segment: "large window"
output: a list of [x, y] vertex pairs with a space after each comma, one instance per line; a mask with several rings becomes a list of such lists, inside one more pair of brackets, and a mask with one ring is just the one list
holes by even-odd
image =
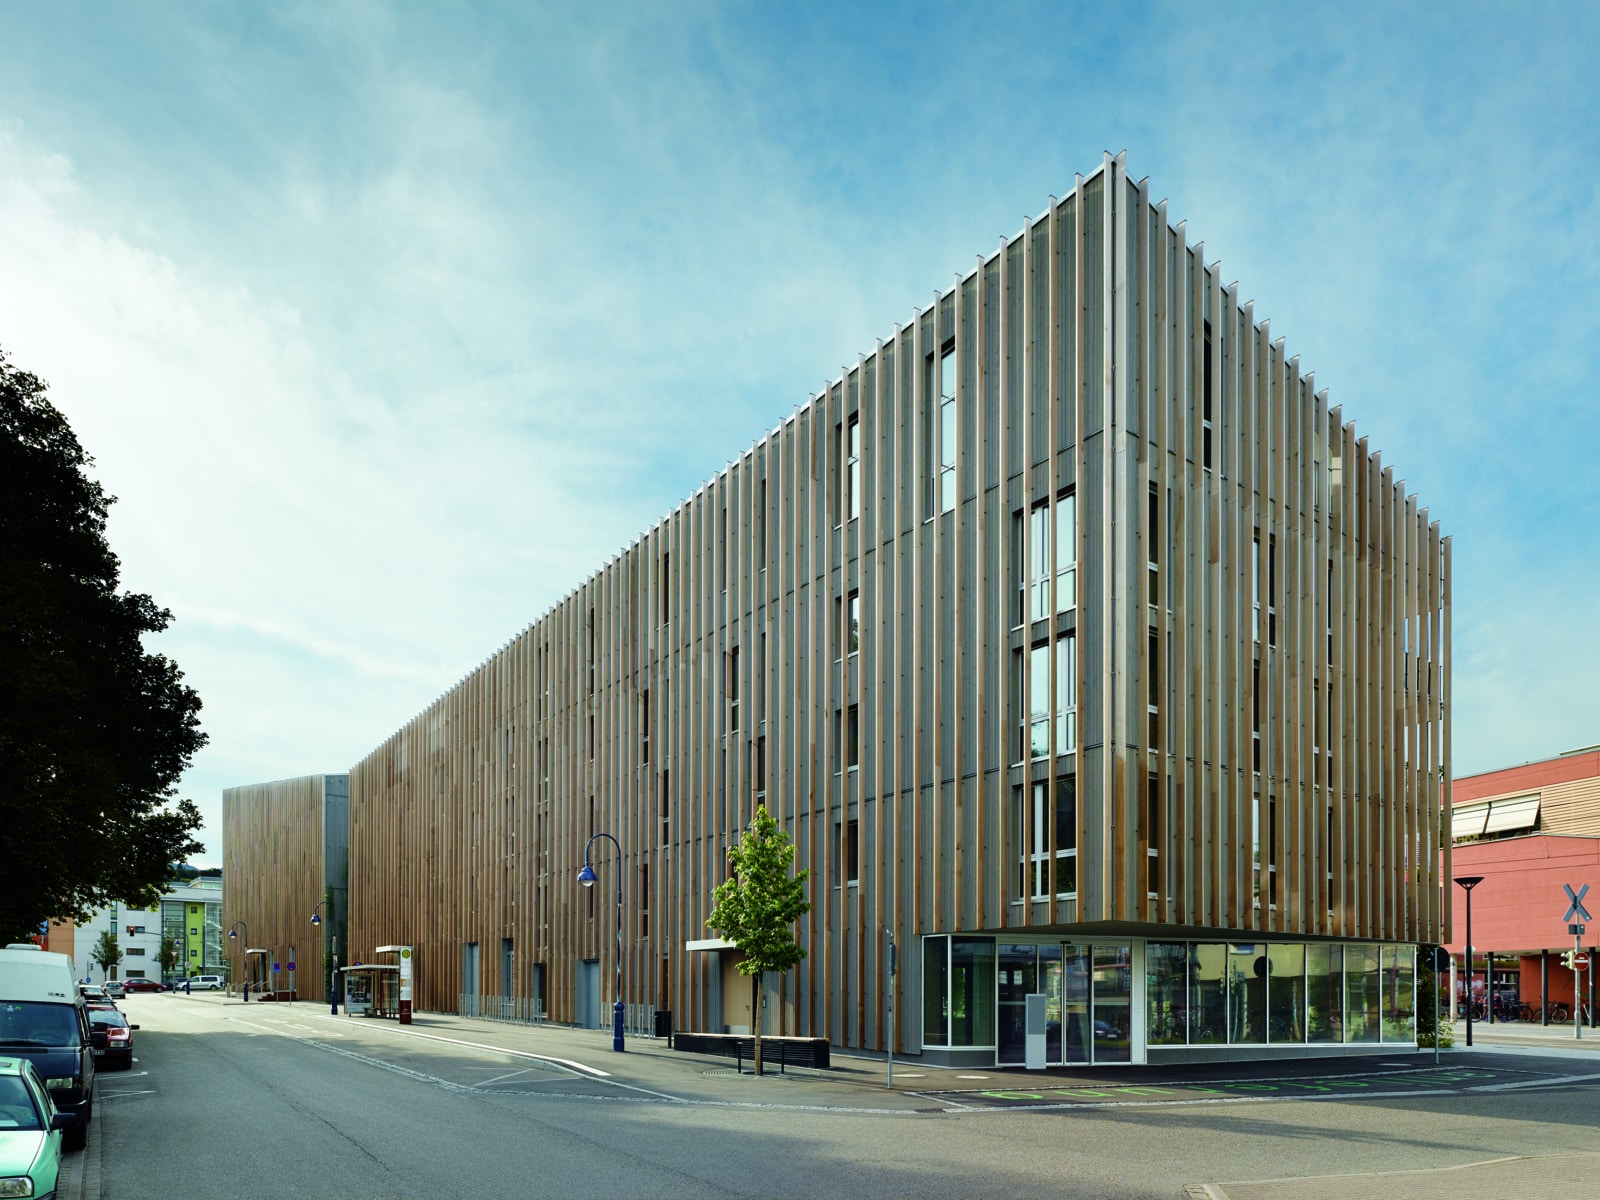
[[860, 460], [861, 442], [859, 417], [852, 417], [848, 424], [846, 438], [845, 502], [842, 509], [848, 519], [857, 519], [861, 514], [861, 464]]
[[930, 356], [928, 378], [928, 417], [926, 435], [927, 516], [953, 511], [956, 499], [956, 458], [957, 436], [956, 403], [956, 360], [953, 347], [938, 357], [937, 362]]
[[1076, 530], [1075, 495], [1067, 494], [1052, 503], [1047, 500], [1033, 506], [1026, 516], [1026, 532], [1022, 533], [1022, 517], [1018, 515], [1017, 561], [1018, 601], [1016, 624], [1047, 619], [1052, 614], [1073, 611], [1076, 603]]
[[991, 938], [925, 937], [924, 943], [924, 1044], [929, 1046], [990, 1047], [995, 1046], [995, 998], [996, 994], [995, 943]]
[[1304, 1020], [1306, 996], [1305, 979], [1306, 949], [1303, 945], [1271, 945], [1267, 951], [1268, 967], [1268, 1037], [1270, 1042], [1303, 1042], [1305, 1030]]
[[1057, 780], [1053, 789], [1045, 782], [1034, 783], [1027, 789], [1018, 789], [1016, 836], [1019, 849], [1018, 899], [1048, 900], [1053, 886], [1056, 896], [1069, 897], [1076, 894], [1076, 867], [1077, 841], [1075, 776], [1066, 776]]
[[1070, 754], [1075, 750], [1076, 718], [1076, 663], [1074, 634], [1068, 632], [1056, 640], [1053, 654], [1049, 642], [1041, 642], [1031, 647], [1027, 696], [1027, 749], [1029, 759], [1047, 758], [1053, 752], [1059, 756]]
[[1146, 946], [1147, 1002], [1148, 1006], [1147, 1039], [1149, 1045], [1183, 1045], [1186, 1041], [1188, 943], [1150, 943]]
[[1343, 947], [1336, 944], [1313, 944], [1306, 947], [1307, 1033], [1307, 1040], [1312, 1043], [1335, 1043], [1343, 1040], [1344, 1019], [1343, 996]]
[[1265, 947], [1258, 944], [1229, 944], [1228, 973], [1229, 1044], [1259, 1044], [1266, 1042], [1267, 976], [1268, 966]]
[[1366, 1043], [1380, 1041], [1381, 1015], [1380, 947], [1375, 945], [1347, 945], [1345, 949], [1345, 1042], [1350, 1043]]

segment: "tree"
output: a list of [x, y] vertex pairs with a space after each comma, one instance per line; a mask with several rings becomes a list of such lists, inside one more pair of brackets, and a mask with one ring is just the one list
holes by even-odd
[[171, 660], [145, 651], [141, 638], [167, 628], [172, 616], [146, 595], [118, 591], [119, 563], [104, 537], [112, 498], [84, 470], [93, 465], [39, 378], [18, 369], [0, 351], [0, 879], [0, 942], [28, 935], [48, 918], [85, 919], [89, 912], [116, 900], [141, 909], [156, 904], [176, 862], [202, 849], [192, 836], [202, 820], [192, 801], [175, 799], [174, 784], [206, 738], [199, 728], [200, 699]]
[[169, 936], [163, 936], [158, 954], [158, 963], [164, 976], [175, 972], [180, 960], [180, 948], [177, 941]]
[[755, 1073], [762, 1074], [762, 1032], [764, 999], [759, 979], [767, 972], [785, 973], [797, 965], [808, 953], [794, 940], [793, 925], [812, 908], [803, 888], [810, 871], [802, 870], [790, 877], [795, 851], [789, 834], [780, 829], [764, 805], [759, 807], [741, 839], [727, 853], [732, 875], [713, 890], [714, 908], [705, 925], [736, 945], [742, 956], [737, 970], [753, 978], [756, 997], [754, 1016]]
[[102, 969], [103, 977], [108, 979], [113, 977], [114, 970], [123, 959], [123, 955], [114, 932], [108, 929], [101, 932], [90, 956], [91, 961]]

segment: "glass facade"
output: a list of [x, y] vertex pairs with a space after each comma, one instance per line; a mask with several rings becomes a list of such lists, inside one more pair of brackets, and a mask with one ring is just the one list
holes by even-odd
[[[1142, 1048], [1415, 1043], [1415, 949], [1409, 944], [1260, 943], [1095, 941], [1000, 941], [987, 937], [931, 936], [924, 939], [923, 1044], [928, 1049], [994, 1049], [999, 1066], [1026, 1062], [1026, 997], [1042, 993], [1046, 1008], [1045, 1054], [1048, 1064], [1142, 1062]], [[1141, 968], [1143, 989], [1134, 987]]]

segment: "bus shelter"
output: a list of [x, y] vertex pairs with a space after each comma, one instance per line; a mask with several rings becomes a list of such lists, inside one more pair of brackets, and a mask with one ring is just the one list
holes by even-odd
[[400, 1011], [399, 966], [394, 964], [364, 964], [341, 968], [340, 972], [344, 977], [345, 1012], [347, 1016], [362, 1016], [398, 1018]]

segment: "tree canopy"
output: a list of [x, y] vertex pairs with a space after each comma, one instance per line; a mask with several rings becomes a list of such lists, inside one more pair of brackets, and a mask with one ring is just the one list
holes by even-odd
[[145, 651], [142, 638], [167, 628], [172, 616], [147, 595], [119, 591], [119, 562], [105, 538], [108, 507], [115, 501], [85, 471], [94, 464], [37, 377], [15, 367], [0, 350], [0, 879], [0, 941], [25, 936], [51, 918], [80, 918], [113, 900], [144, 908], [155, 904], [170, 878], [173, 864], [202, 849], [192, 836], [202, 820], [192, 801], [176, 799], [175, 782], [206, 739], [199, 726], [200, 699], [171, 660]]

